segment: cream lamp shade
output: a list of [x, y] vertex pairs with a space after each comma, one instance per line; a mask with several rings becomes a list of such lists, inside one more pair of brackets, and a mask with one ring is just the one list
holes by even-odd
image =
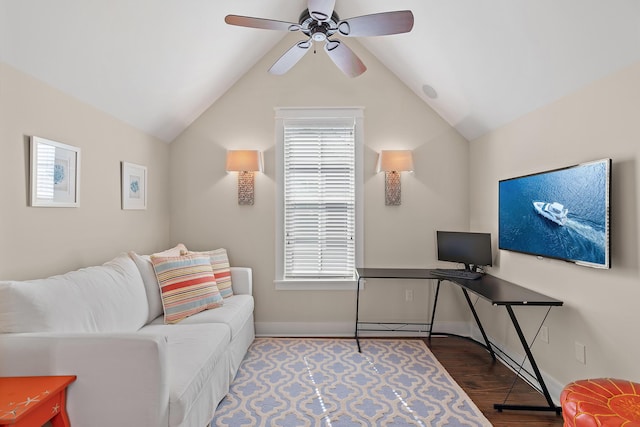
[[377, 172], [385, 172], [385, 205], [390, 206], [397, 206], [401, 204], [401, 187], [400, 172], [407, 171], [413, 171], [414, 168], [411, 150], [383, 150], [379, 153], [377, 168]]
[[377, 169], [378, 172], [392, 172], [413, 171], [414, 168], [411, 150], [382, 150], [379, 155]]
[[238, 205], [254, 205], [254, 172], [263, 172], [263, 167], [262, 156], [260, 152], [256, 150], [229, 150], [227, 154], [225, 171], [231, 172], [235, 171], [239, 172], [238, 177]]
[[241, 172], [258, 171], [263, 172], [263, 165], [261, 153], [257, 150], [227, 150], [226, 166], [225, 171], [237, 171]]

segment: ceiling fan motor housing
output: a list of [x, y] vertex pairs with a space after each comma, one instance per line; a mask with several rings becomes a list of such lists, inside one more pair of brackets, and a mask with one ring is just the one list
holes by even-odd
[[324, 41], [329, 37], [336, 33], [338, 26], [339, 18], [336, 12], [334, 11], [330, 19], [321, 22], [313, 18], [310, 14], [308, 9], [305, 9], [300, 16], [299, 20], [300, 26], [300, 30], [315, 41], [320, 42]]

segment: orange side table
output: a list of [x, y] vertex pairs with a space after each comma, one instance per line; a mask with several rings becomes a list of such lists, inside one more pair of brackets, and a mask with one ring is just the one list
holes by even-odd
[[33, 377], [0, 377], [0, 426], [6, 425], [28, 427], [41, 426], [50, 420], [54, 427], [69, 427], [70, 423], [66, 411], [66, 387], [74, 381], [77, 376], [35, 376]]

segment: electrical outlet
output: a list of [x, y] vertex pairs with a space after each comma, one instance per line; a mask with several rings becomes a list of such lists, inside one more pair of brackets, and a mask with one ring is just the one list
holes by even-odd
[[549, 332], [548, 327], [543, 325], [540, 330], [540, 338], [543, 342], [548, 343], [549, 343]]
[[586, 346], [583, 344], [576, 341], [575, 344], [575, 356], [577, 361], [583, 364], [586, 364]]
[[406, 289], [405, 292], [405, 300], [406, 302], [410, 302], [413, 301], [413, 290], [411, 289]]

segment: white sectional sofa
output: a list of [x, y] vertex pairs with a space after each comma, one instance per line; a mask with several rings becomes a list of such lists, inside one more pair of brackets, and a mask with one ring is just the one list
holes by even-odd
[[123, 254], [108, 263], [41, 280], [0, 282], [0, 376], [77, 375], [77, 380], [68, 387], [67, 410], [73, 427], [104, 427], [116, 425], [126, 427], [203, 427], [209, 425], [218, 402], [223, 399], [254, 336], [252, 273], [250, 268], [230, 267], [233, 295], [225, 299], [221, 307], [194, 314], [175, 324], [165, 324], [162, 314], [157, 315], [157, 300], [149, 295], [153, 288], [144, 284], [150, 280], [148, 257], [133, 257]]

